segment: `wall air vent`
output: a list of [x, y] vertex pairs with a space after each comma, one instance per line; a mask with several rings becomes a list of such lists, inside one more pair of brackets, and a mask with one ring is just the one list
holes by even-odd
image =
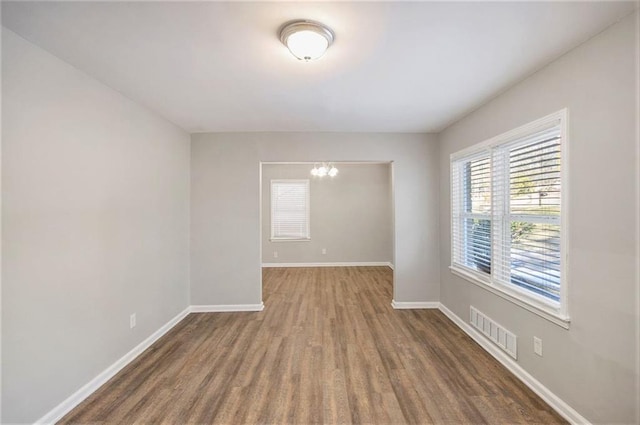
[[492, 320], [472, 306], [470, 308], [470, 324], [474, 327], [512, 357], [517, 360], [517, 339], [516, 335], [509, 331], [499, 324]]

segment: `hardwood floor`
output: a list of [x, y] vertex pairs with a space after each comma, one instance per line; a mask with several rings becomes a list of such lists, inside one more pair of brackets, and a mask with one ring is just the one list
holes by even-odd
[[272, 268], [263, 270], [264, 311], [257, 313], [196, 313], [189, 316], [62, 420], [64, 424], [93, 423], [127, 424], [134, 423], [209, 424], [489, 424], [566, 423], [555, 412], [437, 310], [393, 310], [390, 305], [392, 294], [391, 271], [385, 267], [346, 267], [342, 268]]

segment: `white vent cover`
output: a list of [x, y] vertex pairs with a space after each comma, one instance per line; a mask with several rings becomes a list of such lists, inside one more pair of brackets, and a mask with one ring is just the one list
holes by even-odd
[[516, 335], [506, 329], [482, 313], [472, 306], [470, 308], [470, 323], [477, 329], [493, 342], [515, 359], [517, 359], [517, 339]]

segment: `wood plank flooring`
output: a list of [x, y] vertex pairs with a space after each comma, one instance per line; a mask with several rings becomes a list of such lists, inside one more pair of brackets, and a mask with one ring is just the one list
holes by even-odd
[[554, 411], [437, 310], [393, 310], [390, 305], [392, 297], [392, 273], [387, 267], [344, 267], [340, 268], [271, 268], [263, 270], [264, 311], [257, 313], [198, 313], [190, 315], [95, 393], [61, 420], [62, 424], [123, 424], [146, 423], [191, 424], [547, 424], [567, 423]]

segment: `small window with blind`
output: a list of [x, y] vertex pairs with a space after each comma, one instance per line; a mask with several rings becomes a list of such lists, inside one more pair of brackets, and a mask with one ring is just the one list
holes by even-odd
[[278, 241], [285, 241], [306, 240], [310, 240], [310, 227], [309, 218], [310, 214], [309, 191], [309, 180], [271, 180], [271, 240]]
[[566, 185], [564, 180], [566, 157], [566, 109], [450, 156], [451, 158], [452, 236], [452, 271], [563, 326], [568, 325], [567, 292], [567, 280], [564, 261], [566, 252], [564, 220]]

